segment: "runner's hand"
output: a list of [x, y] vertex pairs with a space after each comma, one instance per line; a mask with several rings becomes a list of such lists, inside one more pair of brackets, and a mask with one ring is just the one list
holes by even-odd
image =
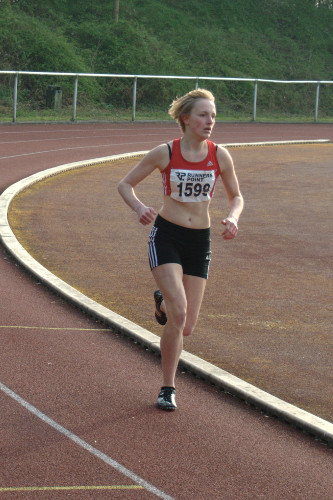
[[222, 234], [223, 239], [227, 240], [232, 239], [236, 237], [238, 232], [238, 228], [237, 219], [233, 217], [228, 217], [222, 221], [222, 223], [225, 227], [225, 229], [223, 233]]
[[144, 205], [142, 205], [137, 211], [139, 222], [143, 225], [147, 225], [153, 222], [154, 221], [157, 214], [155, 210], [151, 207], [148, 207]]

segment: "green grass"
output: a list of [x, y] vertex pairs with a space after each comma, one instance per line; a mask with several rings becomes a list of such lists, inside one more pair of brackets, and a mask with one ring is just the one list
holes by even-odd
[[[132, 108], [114, 108], [110, 109], [101, 107], [87, 106], [77, 106], [76, 122], [83, 121], [128, 122], [132, 122]], [[70, 106], [64, 107], [59, 111], [55, 111], [51, 109], [46, 109], [32, 110], [27, 107], [18, 107], [16, 119], [16, 123], [33, 122], [71, 122], [73, 117], [73, 108]], [[314, 123], [314, 115], [278, 113], [273, 113], [261, 112], [257, 114], [256, 122], [278, 122], [290, 123], [297, 122]], [[140, 107], [135, 114], [135, 121], [157, 121], [174, 122], [164, 109], [152, 109], [148, 107]], [[253, 121], [252, 115], [248, 113], [230, 111], [217, 114], [217, 122], [249, 122]], [[11, 107], [8, 106], [0, 108], [0, 123], [9, 123], [13, 121], [13, 111]], [[333, 123], [333, 117], [323, 117], [319, 115], [318, 122], [323, 123]]]

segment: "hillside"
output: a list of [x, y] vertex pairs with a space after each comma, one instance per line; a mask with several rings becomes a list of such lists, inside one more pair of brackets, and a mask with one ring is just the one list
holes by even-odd
[[[120, 0], [119, 23], [112, 20], [112, 0], [70, 2], [69, 0], [3, 0], [0, 4], [0, 69], [40, 71], [193, 75], [286, 79], [330, 80], [333, 76], [333, 9], [328, 7], [331, 2], [309, 0], [258, 0], [251, 2], [247, 0], [149, 0]], [[116, 99], [119, 105], [129, 106], [132, 98], [132, 82], [124, 80], [86, 79], [80, 86], [82, 100], [112, 102]], [[140, 100], [151, 105], [164, 105], [170, 101], [170, 95], [188, 90], [188, 83], [150, 80], [139, 85]], [[253, 91], [252, 84], [211, 84], [210, 88], [225, 102], [229, 100], [240, 104], [251, 98]], [[20, 91], [34, 101], [44, 99], [45, 82], [29, 76], [21, 83]], [[10, 94], [11, 78], [1, 77], [2, 98]], [[287, 93], [286, 105], [292, 105], [291, 93], [297, 101], [307, 99], [294, 88]], [[332, 91], [323, 95], [332, 108]], [[72, 88], [72, 82], [62, 82], [63, 88]], [[266, 95], [266, 105], [272, 106], [272, 97]]]

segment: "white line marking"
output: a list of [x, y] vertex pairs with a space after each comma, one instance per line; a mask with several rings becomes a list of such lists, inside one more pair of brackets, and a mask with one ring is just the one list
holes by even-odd
[[[27, 135], [34, 134], [46, 134], [48, 133], [53, 135], [53, 136], [57, 133], [62, 133], [70, 131], [71, 132], [86, 132], [91, 130], [89, 129], [74, 129], [70, 128], [57, 130], [38, 130], [10, 131], [0, 132], [0, 136], [3, 135], [8, 135], [29, 134]], [[107, 128], [101, 127], [101, 130], [106, 131], [126, 131], [126, 132], [130, 131], [133, 126], [131, 123], [128, 128]], [[158, 130], [174, 130], [176, 126], [172, 126], [158, 128]], [[151, 130], [156, 131], [156, 127], [144, 127], [144, 131]], [[89, 137], [94, 137], [93, 135]]]
[[0, 492], [21, 492], [26, 491], [24, 492], [43, 491], [70, 491], [85, 490], [83, 491], [90, 490], [134, 490], [143, 489], [143, 487], [138, 485], [115, 485], [101, 486], [97, 485], [95, 486], [67, 486], [33, 487], [0, 487]]
[[[78, 136], [56, 137], [39, 139], [20, 140], [4, 141], [0, 142], [0, 145], [8, 144], [12, 145], [21, 144], [40, 142], [56, 141], [75, 140], [97, 139], [104, 138], [129, 137], [137, 137], [137, 134], [131, 134], [130, 135], [128, 131], [126, 134], [112, 134], [112, 136], [109, 134], [100, 135]], [[150, 132], [148, 136], [160, 136], [162, 133], [154, 133]]]
[[[108, 147], [123, 146], [133, 145], [142, 143], [142, 140], [137, 142], [117, 143], [111, 143], [100, 145], [89, 145], [56, 149], [50, 150], [39, 151], [28, 153], [24, 153], [16, 155], [12, 155], [0, 157], [0, 160], [4, 159], [19, 158], [17, 157], [29, 156], [47, 153], [64, 151], [71, 150], [85, 149], [96, 148]], [[298, 144], [305, 144], [328, 143], [332, 142], [328, 139], [311, 139], [307, 140], [294, 140], [288, 141], [288, 140], [265, 142], [241, 143], [230, 143], [228, 144], [224, 143], [218, 145], [226, 147], [239, 147], [279, 145]], [[148, 141], [147, 144], [159, 144], [161, 141]]]
[[[98, 145], [88, 146], [87, 145], [83, 146], [63, 148], [33, 152], [7, 156], [0, 157], [0, 160], [4, 159], [17, 158], [17, 157], [30, 156], [40, 154], [55, 152], [65, 151], [70, 150], [84, 149], [97, 148], [107, 147], [124, 146], [131, 145], [142, 144], [142, 140], [138, 142], [126, 143], [127, 144], [121, 143], [111, 143], [102, 145]], [[158, 142], [156, 141], [149, 141], [146, 143], [150, 144], [154, 144]]]
[[174, 500], [173, 498], [155, 487], [143, 479], [91, 445], [40, 411], [35, 407], [22, 398], [6, 386], [0, 382], [0, 388], [3, 392], [25, 408], [34, 415], [69, 439], [90, 453], [130, 479], [141, 486], [148, 491], [165, 500]]
[[[224, 144], [224, 148], [225, 147], [241, 147], [262, 146], [264, 147], [269, 146], [273, 146], [296, 145], [304, 145], [309, 144], [309, 145], [313, 144], [315, 145], [320, 144], [331, 143], [330, 139], [308, 139], [306, 140], [289, 140], [258, 142], [234, 143]], [[222, 146], [223, 144], [218, 144]]]
[[24, 329], [45, 330], [54, 330], [75, 331], [96, 331], [98, 332], [105, 331], [107, 332], [111, 330], [107, 327], [99, 329], [95, 328], [88, 328], [66, 327], [52, 327], [36, 326], [14, 325], [0, 325], [0, 328], [9, 329]]

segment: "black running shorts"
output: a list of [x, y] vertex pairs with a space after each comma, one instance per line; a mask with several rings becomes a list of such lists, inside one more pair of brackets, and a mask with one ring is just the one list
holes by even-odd
[[207, 279], [211, 257], [210, 242], [210, 228], [202, 229], [196, 229], [188, 228], [171, 223], [158, 215], [149, 237], [148, 248], [150, 267], [152, 269], [160, 265], [168, 263], [176, 263], [182, 266], [184, 274], [201, 277]]

